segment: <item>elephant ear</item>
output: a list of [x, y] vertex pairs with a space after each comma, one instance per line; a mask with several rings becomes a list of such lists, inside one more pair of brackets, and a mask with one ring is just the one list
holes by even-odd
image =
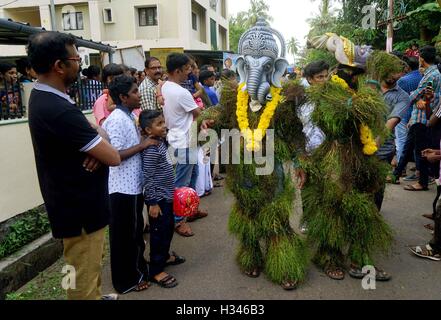
[[245, 83], [246, 81], [245, 63], [244, 57], [243, 56], [239, 56], [241, 57], [238, 57], [236, 62], [237, 70], [239, 74], [240, 78], [240, 84]]
[[274, 66], [274, 70], [272, 76], [271, 81], [274, 86], [279, 88], [282, 87], [281, 80], [282, 76], [284, 75], [287, 68], [289, 64], [287, 60], [283, 58], [279, 58], [275, 60]]

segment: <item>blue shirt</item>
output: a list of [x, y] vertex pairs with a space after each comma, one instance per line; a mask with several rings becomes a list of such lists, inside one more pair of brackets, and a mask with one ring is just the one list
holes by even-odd
[[[383, 93], [383, 97], [385, 101], [388, 108], [389, 115], [388, 120], [395, 118], [402, 119], [406, 116], [407, 110], [410, 106], [410, 99], [408, 94], [402, 89], [398, 85], [393, 88]], [[386, 140], [382, 146], [378, 149], [377, 156], [381, 159], [387, 159], [393, 154], [395, 150], [394, 135]]]
[[[411, 93], [417, 89], [419, 84], [423, 78], [423, 75], [418, 71], [420, 70], [415, 70], [411, 72], [400, 78], [397, 85], [410, 95]], [[409, 121], [411, 117], [412, 113], [412, 108], [410, 107], [407, 112], [405, 116], [402, 120], [402, 124], [403, 123], [407, 124]]]
[[402, 77], [398, 80], [398, 86], [410, 95], [411, 93], [417, 89], [419, 84], [423, 78], [423, 77], [419, 71], [420, 70], [416, 70], [409, 73]]
[[219, 100], [216, 93], [211, 87], [205, 85], [203, 86], [213, 106], [215, 106], [219, 104]]

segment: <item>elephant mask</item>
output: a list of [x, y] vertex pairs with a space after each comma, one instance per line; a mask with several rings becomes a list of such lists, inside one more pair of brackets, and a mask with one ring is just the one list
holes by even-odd
[[[271, 86], [281, 88], [281, 79], [287, 69], [288, 63], [285, 57], [286, 51], [284, 38], [279, 32], [269, 27], [265, 20], [259, 19], [255, 26], [243, 34], [239, 41], [239, 54], [241, 55], [237, 60], [237, 67], [240, 77], [240, 83], [246, 83], [246, 88], [251, 98], [250, 107], [253, 112], [258, 112], [267, 102], [272, 100], [270, 92]], [[274, 35], [279, 38], [281, 49], [281, 54], [279, 57], [279, 50]]]

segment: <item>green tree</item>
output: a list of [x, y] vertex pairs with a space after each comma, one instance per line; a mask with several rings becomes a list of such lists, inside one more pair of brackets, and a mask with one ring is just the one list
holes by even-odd
[[229, 26], [230, 51], [238, 52], [238, 45], [240, 38], [242, 35], [247, 29], [245, 25], [247, 20], [246, 15], [247, 17], [247, 12], [239, 12], [237, 15], [230, 17]]
[[269, 14], [269, 6], [266, 2], [265, 0], [250, 0], [250, 8], [248, 11], [248, 23], [247, 27], [249, 27], [253, 26], [257, 22], [258, 18], [264, 18], [267, 22], [271, 22], [273, 21], [273, 17]]
[[300, 49], [300, 45], [297, 39], [293, 37], [292, 37], [288, 40], [287, 45], [287, 49], [288, 53], [292, 54], [294, 58], [294, 61], [296, 61], [297, 54], [298, 54]]
[[254, 26], [258, 19], [259, 18], [264, 18], [268, 22], [273, 22], [273, 17], [269, 13], [269, 6], [265, 0], [250, 0], [250, 8], [246, 11], [242, 11], [230, 17], [229, 28], [230, 50], [236, 52], [238, 49], [238, 45], [240, 38], [245, 31]]

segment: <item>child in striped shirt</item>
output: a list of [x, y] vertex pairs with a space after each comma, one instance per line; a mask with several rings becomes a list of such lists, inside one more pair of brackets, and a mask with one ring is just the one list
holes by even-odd
[[160, 141], [159, 145], [152, 146], [144, 150], [142, 154], [143, 190], [145, 202], [148, 206], [148, 210], [150, 229], [150, 268], [149, 272], [151, 281], [156, 283], [165, 288], [170, 288], [175, 287], [178, 283], [176, 279], [164, 271], [165, 267], [169, 265], [176, 265], [185, 262], [184, 258], [179, 256], [175, 253], [169, 254], [169, 251], [174, 231], [173, 199], [174, 189], [174, 172], [172, 162], [168, 152], [168, 146], [165, 140], [167, 133], [164, 117], [161, 111], [153, 110], [145, 110], [140, 114], [139, 123], [143, 133], [150, 138], [155, 139]]

